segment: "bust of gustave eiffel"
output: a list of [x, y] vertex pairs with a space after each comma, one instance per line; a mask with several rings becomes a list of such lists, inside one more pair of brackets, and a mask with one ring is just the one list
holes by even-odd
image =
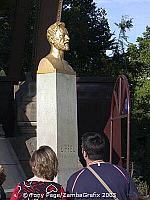
[[56, 22], [47, 29], [47, 37], [49, 44], [50, 42], [51, 48], [50, 53], [44, 58], [42, 58], [39, 64], [37, 73], [39, 74], [43, 74], [55, 72], [70, 74], [75, 74], [75, 72], [68, 63], [68, 62], [64, 60], [64, 52], [69, 50], [69, 40], [70, 40], [67, 29], [65, 28], [65, 24], [62, 22]]

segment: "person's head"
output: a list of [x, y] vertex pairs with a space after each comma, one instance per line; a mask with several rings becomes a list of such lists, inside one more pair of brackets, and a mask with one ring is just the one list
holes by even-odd
[[32, 168], [32, 171], [34, 175], [40, 178], [43, 178], [49, 180], [53, 180], [55, 176], [56, 177], [58, 170], [58, 161], [55, 152], [48, 146], [40, 146], [39, 149], [34, 152], [30, 160], [30, 164]]
[[1, 164], [0, 167], [0, 184], [1, 186], [6, 179], [6, 177], [3, 166]]
[[87, 159], [92, 161], [97, 160], [103, 160], [104, 156], [105, 144], [105, 140], [103, 136], [97, 133], [93, 132], [88, 132], [84, 134], [83, 135], [81, 139], [82, 141], [82, 150], [84, 159], [87, 161]]
[[69, 42], [70, 38], [69, 38], [67, 29], [65, 28], [65, 24], [62, 22], [56, 22], [47, 29], [47, 38], [50, 44], [54, 45], [54, 46], [56, 49], [65, 51], [69, 50]]

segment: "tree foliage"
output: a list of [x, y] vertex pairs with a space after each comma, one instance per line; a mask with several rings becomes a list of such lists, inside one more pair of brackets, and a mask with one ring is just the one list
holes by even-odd
[[130, 75], [130, 77], [132, 81], [132, 134], [134, 143], [132, 143], [132, 146], [134, 150], [133, 154], [134, 160], [135, 160], [137, 164], [136, 165], [137, 171], [139, 175], [144, 175], [145, 179], [150, 183], [149, 173], [150, 171], [148, 167], [149, 163], [150, 165], [150, 160], [149, 156], [150, 152], [150, 122], [149, 124], [150, 116], [150, 75], [149, 77], [150, 69], [150, 28], [148, 25], [145, 32], [144, 32], [142, 37], [138, 37], [137, 40], [137, 44], [130, 44], [127, 53], [127, 57], [129, 61]]
[[[7, 73], [9, 58], [10, 60], [10, 55], [14, 50], [12, 46], [15, 42], [13, 41], [17, 41], [18, 35], [14, 37], [14, 33], [19, 32], [15, 30], [21, 28], [19, 27], [15, 27], [18, 15], [17, 17], [16, 12], [20, 13], [22, 12], [18, 10], [21, 9], [26, 9], [25, 3], [23, 1], [22, 4], [24, 6], [18, 6], [20, 2], [19, 1], [21, 0], [1, 0], [0, 3], [0, 47], [1, 51], [0, 58], [0, 70], [4, 71]], [[22, 68], [21, 71], [23, 72], [30, 71], [33, 66], [33, 55], [32, 57], [33, 51], [33, 42], [35, 35], [35, 31], [34, 29], [37, 22], [37, 14], [39, 7], [39, 0], [29, 0], [28, 3], [30, 5], [27, 11], [29, 16], [26, 20], [26, 26], [24, 29], [25, 41], [24, 39], [25, 46], [22, 47], [24, 50], [21, 63]], [[23, 15], [23, 14], [19, 16], [20, 20], [22, 19]]]
[[123, 54], [125, 53], [125, 46], [129, 43], [128, 40], [128, 36], [126, 34], [126, 30], [130, 30], [133, 26], [133, 21], [132, 21], [133, 19], [132, 18], [128, 18], [128, 16], [122, 16], [122, 18], [120, 22], [119, 23], [115, 23], [115, 25], [119, 28], [119, 32], [118, 45], [118, 49], [122, 55]]
[[1, 1], [0, 2], [0, 48], [1, 52], [0, 57], [0, 70], [2, 70], [2, 69], [6, 71], [7, 71], [7, 68], [6, 63], [7, 65], [8, 56], [10, 48], [10, 33], [11, 29], [10, 22], [10, 14], [11, 10], [10, 8], [10, 4], [8, 0], [3, 0]]
[[62, 19], [66, 24], [67, 28], [69, 31], [71, 39], [71, 49], [66, 58], [74, 68], [79, 75], [86, 74], [90, 74], [95, 75], [94, 74], [102, 73], [102, 68], [104, 67], [104, 63], [106, 59], [106, 50], [111, 49], [113, 41], [111, 38], [112, 36], [109, 26], [107, 18], [107, 12], [103, 9], [97, 9], [93, 0], [65, 0], [64, 2]]
[[133, 44], [129, 45], [129, 47], [127, 53], [127, 57], [129, 61], [129, 66], [133, 71], [135, 74], [131, 73], [136, 77], [145, 78], [149, 76], [150, 70], [150, 27], [148, 26], [147, 25], [146, 30], [143, 34], [143, 37], [138, 37], [137, 39], [137, 43], [139, 44]]

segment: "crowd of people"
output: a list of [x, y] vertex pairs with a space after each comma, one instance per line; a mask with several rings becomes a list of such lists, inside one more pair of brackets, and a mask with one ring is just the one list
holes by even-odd
[[[73, 174], [68, 178], [66, 190], [58, 183], [54, 182], [54, 178], [57, 176], [58, 170], [58, 160], [56, 155], [52, 148], [48, 146], [42, 146], [33, 153], [30, 160], [30, 165], [33, 173], [33, 177], [17, 184], [12, 193], [10, 200], [46, 200], [50, 199], [65, 200], [67, 199], [74, 200], [84, 199], [89, 200], [93, 199], [112, 200], [112, 199], [119, 200], [134, 200], [139, 199], [138, 191], [132, 179], [124, 168], [115, 165], [104, 161], [105, 141], [104, 136], [94, 132], [87, 132], [82, 137], [82, 153], [84, 158], [86, 162], [86, 166]], [[0, 165], [0, 200], [5, 200], [6, 196], [2, 185], [6, 178], [3, 167]]]

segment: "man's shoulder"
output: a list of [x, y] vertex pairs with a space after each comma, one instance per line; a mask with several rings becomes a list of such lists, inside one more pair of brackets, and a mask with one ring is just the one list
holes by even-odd
[[74, 180], [78, 177], [84, 172], [86, 168], [83, 168], [75, 172], [69, 177], [68, 181], [73, 180]]
[[69, 178], [67, 182], [67, 184], [66, 191], [70, 193], [71, 192], [73, 191], [74, 186], [75, 186], [77, 181], [78, 181], [79, 178], [80, 180], [80, 176], [84, 173], [85, 169], [86, 168], [83, 168], [79, 170], [72, 174]]
[[117, 165], [113, 165], [113, 167], [117, 169], [119, 173], [120, 172], [123, 176], [128, 177], [129, 175], [126, 169], [121, 166]]

